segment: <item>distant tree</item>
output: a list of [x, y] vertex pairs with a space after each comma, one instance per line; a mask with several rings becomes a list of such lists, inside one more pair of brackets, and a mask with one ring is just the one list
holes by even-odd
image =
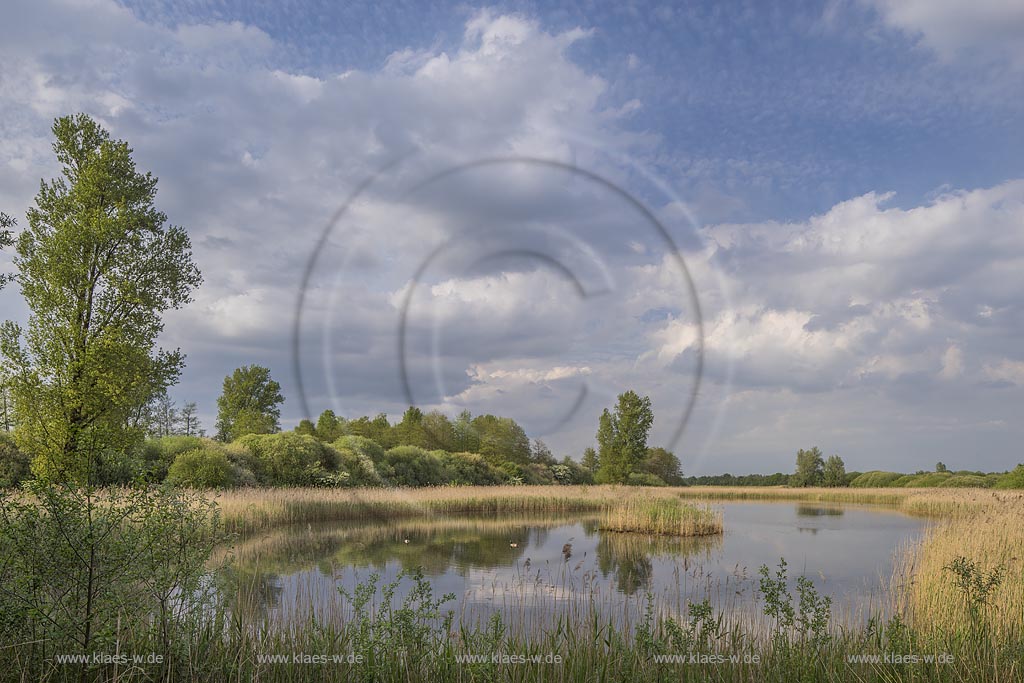
[[558, 462], [544, 441], [535, 438], [531, 451], [531, 460], [536, 463], [549, 466], [555, 465]]
[[393, 428], [389, 422], [386, 414], [381, 413], [372, 419], [365, 416], [347, 422], [346, 429], [349, 434], [370, 439], [379, 445], [386, 449], [395, 445], [396, 441]]
[[822, 454], [818, 446], [808, 450], [800, 449], [797, 455], [797, 465], [795, 474], [791, 479], [791, 485], [799, 487], [821, 486], [823, 479], [824, 462]]
[[822, 485], [828, 487], [843, 487], [848, 485], [847, 481], [844, 461], [837, 455], [832, 455], [826, 461], [823, 468]]
[[180, 418], [175, 403], [164, 391], [153, 397], [149, 414], [150, 420], [150, 435], [157, 437], [165, 437], [178, 433]]
[[946, 472], [948, 471], [947, 466], [942, 462], [940, 461], [936, 463], [935, 468], [935, 472]]
[[[0, 249], [4, 249], [15, 243], [11, 229], [16, 225], [16, 220], [5, 213], [0, 212]], [[0, 273], [0, 289], [2, 289], [7, 283], [13, 279], [13, 274], [8, 274]]]
[[343, 421], [338, 418], [332, 410], [328, 409], [322, 412], [317, 421], [315, 428], [314, 435], [322, 441], [332, 443], [344, 434], [344, 428]]
[[479, 453], [493, 463], [498, 463], [505, 461], [517, 464], [528, 464], [531, 456], [530, 440], [521, 426], [511, 418], [497, 417], [493, 415], [482, 415], [473, 419], [472, 424], [479, 436], [480, 442]]
[[132, 425], [132, 416], [155, 395], [177, 381], [185, 359], [179, 351], [157, 350], [156, 341], [163, 328], [162, 313], [185, 305], [202, 278], [192, 260], [190, 240], [183, 228], [166, 225], [166, 216], [154, 207], [158, 179], [136, 169], [128, 143], [111, 139], [106, 130], [85, 114], [58, 118], [53, 125], [54, 149], [63, 177], [41, 182], [34, 206], [27, 212], [27, 226], [18, 236], [14, 260], [21, 291], [30, 313], [26, 331], [11, 321], [4, 324], [0, 342], [14, 400], [18, 447], [33, 456], [33, 468], [37, 476], [90, 484], [105, 456], [127, 453], [143, 439], [145, 430]]
[[218, 439], [225, 441], [232, 441], [248, 434], [267, 434], [279, 431], [280, 405], [284, 400], [278, 383], [271, 378], [269, 369], [258, 365], [248, 365], [237, 369], [224, 379], [222, 393], [217, 400], [218, 409], [217, 430]]
[[186, 402], [181, 410], [179, 415], [180, 425], [180, 433], [186, 436], [196, 436], [200, 435], [201, 429], [199, 422], [197, 410], [197, 404], [194, 402]]
[[680, 460], [672, 452], [660, 447], [647, 448], [647, 453], [644, 459], [640, 464], [639, 471], [654, 475], [658, 477], [667, 484], [671, 486], [680, 486], [683, 482]]
[[421, 424], [427, 448], [431, 450], [441, 450], [451, 452], [456, 451], [456, 434], [454, 426], [446, 415], [438, 411], [432, 411], [422, 416]]
[[581, 466], [586, 470], [593, 474], [597, 472], [599, 463], [597, 453], [593, 447], [587, 447], [584, 452], [581, 462]]
[[614, 412], [604, 411], [600, 417], [597, 438], [599, 446], [599, 462], [598, 481], [602, 483], [625, 483], [647, 454], [647, 437], [654, 419], [649, 397], [641, 397], [630, 389], [619, 396]]
[[480, 450], [480, 437], [472, 422], [473, 418], [469, 410], [462, 410], [453, 423], [453, 451], [458, 452], [463, 452], [478, 453]]
[[316, 428], [313, 422], [307, 418], [303, 418], [295, 428], [294, 431], [300, 435], [309, 436], [317, 436]]
[[393, 430], [396, 444], [400, 446], [413, 446], [419, 448], [429, 448], [427, 435], [423, 423], [424, 414], [420, 409], [414, 406], [410, 406], [403, 415], [401, 420], [394, 426]]

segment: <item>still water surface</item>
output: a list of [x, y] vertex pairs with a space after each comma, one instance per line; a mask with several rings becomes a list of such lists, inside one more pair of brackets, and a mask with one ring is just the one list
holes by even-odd
[[834, 610], [852, 613], [880, 610], [892, 572], [895, 552], [918, 538], [926, 522], [886, 508], [797, 503], [726, 502], [717, 505], [724, 511], [725, 534], [717, 537], [678, 539], [600, 531], [597, 516], [494, 518], [468, 517], [372, 523], [345, 523], [284, 528], [236, 543], [230, 562], [232, 584], [260, 611], [279, 620], [334, 619], [345, 607], [337, 587], [353, 588], [377, 572], [383, 581], [393, 580], [401, 571], [421, 567], [437, 594], [454, 593], [456, 613], [483, 618], [495, 609], [519, 617], [583, 599], [609, 607], [652, 593], [662, 605], [679, 605], [709, 597], [721, 608], [750, 606], [761, 564], [774, 568], [782, 557], [788, 562], [791, 583], [800, 574], [810, 577], [820, 591], [833, 597]]

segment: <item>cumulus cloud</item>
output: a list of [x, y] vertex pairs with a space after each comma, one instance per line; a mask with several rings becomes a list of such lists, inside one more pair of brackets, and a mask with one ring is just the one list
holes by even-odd
[[966, 3], [955, 0], [871, 0], [888, 24], [917, 37], [948, 60], [966, 51], [998, 58], [1009, 58], [1019, 69], [1024, 67], [1024, 4], [1011, 0], [982, 0]]

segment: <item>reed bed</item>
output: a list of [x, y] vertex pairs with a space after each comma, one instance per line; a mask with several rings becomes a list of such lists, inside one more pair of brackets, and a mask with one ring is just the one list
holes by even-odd
[[231, 532], [246, 534], [288, 524], [357, 520], [369, 521], [465, 514], [516, 515], [558, 513], [598, 513], [627, 497], [675, 498], [673, 489], [614, 486], [578, 487], [554, 486], [524, 487], [520, 486], [468, 487], [433, 487], [413, 489], [355, 489], [265, 488], [239, 489], [223, 492], [216, 496], [225, 526]]
[[722, 534], [723, 529], [723, 516], [721, 511], [715, 510], [706, 505], [697, 505], [670, 498], [648, 498], [632, 497], [623, 500], [606, 509], [603, 514], [600, 528], [611, 531], [687, 537]]

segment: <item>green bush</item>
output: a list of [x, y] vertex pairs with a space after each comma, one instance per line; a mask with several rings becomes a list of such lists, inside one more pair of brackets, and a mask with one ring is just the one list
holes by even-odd
[[230, 461], [224, 447], [219, 444], [210, 443], [178, 454], [169, 468], [166, 481], [173, 485], [199, 489], [224, 488], [236, 485], [238, 481], [238, 470]]
[[199, 437], [175, 435], [157, 438], [147, 439], [143, 444], [140, 451], [141, 458], [146, 477], [149, 481], [160, 482], [166, 478], [171, 465], [179, 454], [201, 447], [205, 441]]
[[18, 486], [21, 482], [31, 478], [30, 457], [18, 448], [12, 436], [7, 433], [0, 433], [0, 488], [9, 488]]
[[447, 482], [462, 485], [496, 485], [505, 482], [505, 477], [501, 471], [494, 467], [478, 454], [461, 452], [459, 453], [443, 453], [440, 458]]
[[937, 487], [954, 476], [949, 472], [933, 472], [917, 476], [913, 480], [906, 484], [907, 487], [918, 488]]
[[850, 482], [851, 487], [869, 488], [884, 487], [892, 486], [895, 481], [906, 475], [900, 473], [881, 471], [869, 471], [859, 476]]
[[256, 474], [262, 484], [274, 486], [334, 486], [347, 484], [351, 475], [340, 466], [340, 456], [336, 450], [327, 446], [311, 436], [288, 432], [272, 434], [252, 434], [241, 437], [232, 444], [246, 450], [258, 461]]
[[994, 488], [1001, 489], [1024, 489], [1024, 464], [1019, 464], [1015, 469], [1000, 477]]
[[370, 459], [373, 463], [378, 464], [385, 460], [386, 451], [381, 445], [369, 438], [363, 436], [353, 435], [346, 435], [333, 442], [333, 447], [339, 450], [346, 449], [350, 449]]
[[987, 487], [991, 486], [986, 477], [970, 474], [972, 475], [955, 475], [947, 479], [938, 485], [940, 487], [959, 488], [964, 487]]
[[372, 459], [362, 451], [346, 447], [328, 446], [336, 452], [341, 468], [349, 473], [350, 477], [348, 483], [352, 486], [379, 487], [385, 483]]
[[410, 487], [442, 485], [446, 483], [444, 467], [437, 455], [415, 446], [397, 446], [387, 451], [379, 468], [380, 473], [390, 485]]
[[656, 475], [644, 472], [632, 472], [629, 476], [627, 483], [632, 486], [665, 486], [667, 485], [665, 481]]

